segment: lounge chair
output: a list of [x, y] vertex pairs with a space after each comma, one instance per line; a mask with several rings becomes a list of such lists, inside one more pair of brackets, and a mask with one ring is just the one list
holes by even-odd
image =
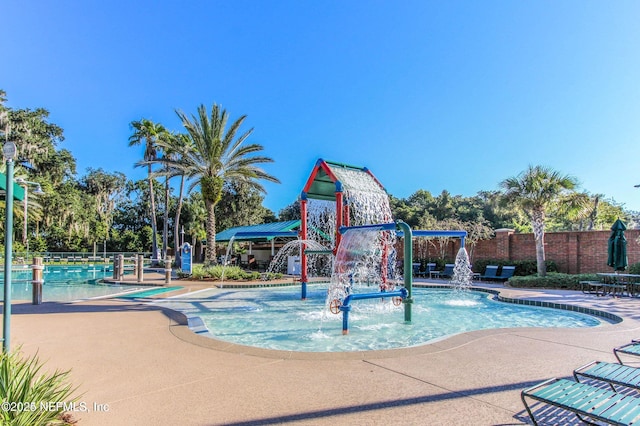
[[574, 370], [573, 374], [576, 381], [580, 382], [580, 378], [586, 378], [605, 382], [611, 386], [612, 390], [616, 390], [614, 385], [617, 385], [640, 390], [640, 368], [615, 363], [611, 363], [599, 361], [593, 361], [585, 365]]
[[443, 271], [439, 274], [440, 278], [450, 278], [453, 276], [454, 266], [456, 265], [452, 264], [445, 264], [445, 267]]
[[513, 277], [515, 270], [515, 266], [503, 266], [500, 275], [496, 277], [497, 280], [506, 281], [512, 277]]
[[426, 269], [424, 273], [425, 277], [430, 276], [431, 272], [436, 270], [436, 263], [427, 263], [426, 265]]
[[620, 364], [624, 364], [620, 358], [619, 354], [624, 354], [638, 357], [640, 354], [640, 340], [632, 340], [632, 342], [626, 344], [613, 349], [614, 354]]
[[521, 399], [534, 425], [538, 424], [526, 398], [548, 404], [573, 413], [583, 422], [594, 424], [589, 420], [597, 420], [616, 425], [628, 425], [637, 424], [640, 420], [640, 399], [635, 397], [615, 392], [609, 389], [604, 389], [565, 379], [552, 378], [521, 392]]
[[423, 271], [419, 271], [414, 275], [428, 277], [432, 274], [430, 273], [435, 270], [436, 264], [434, 263], [427, 263], [425, 266], [425, 270]]
[[498, 275], [497, 274], [498, 270], [498, 266], [492, 265], [487, 265], [484, 274], [480, 276], [480, 279], [493, 280], [498, 279]]
[[413, 276], [418, 276], [420, 273], [420, 263], [413, 263]]

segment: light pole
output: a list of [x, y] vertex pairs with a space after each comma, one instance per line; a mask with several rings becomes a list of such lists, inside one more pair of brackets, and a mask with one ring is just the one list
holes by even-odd
[[10, 329], [11, 307], [11, 289], [12, 243], [13, 215], [13, 188], [14, 160], [17, 150], [15, 143], [10, 141], [4, 143], [2, 151], [6, 161], [6, 199], [5, 226], [4, 281], [3, 332], [3, 352], [8, 353], [10, 350]]
[[23, 202], [24, 206], [23, 211], [24, 217], [23, 230], [23, 234], [22, 239], [23, 245], [26, 249], [25, 262], [28, 262], [29, 250], [28, 225], [28, 185], [32, 185], [36, 186], [34, 194], [40, 195], [44, 194], [39, 183], [35, 182], [27, 181], [22, 178], [18, 178], [14, 181], [24, 188], [24, 198]]

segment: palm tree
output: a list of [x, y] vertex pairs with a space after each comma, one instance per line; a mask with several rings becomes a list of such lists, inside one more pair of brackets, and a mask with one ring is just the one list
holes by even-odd
[[505, 201], [511, 202], [525, 213], [531, 222], [536, 245], [536, 251], [537, 271], [539, 276], [546, 276], [546, 271], [544, 244], [545, 221], [548, 213], [555, 208], [560, 200], [574, 190], [577, 185], [577, 180], [573, 177], [566, 175], [564, 176], [548, 167], [538, 166], [529, 166], [527, 170], [515, 177], [508, 178], [500, 183]]
[[251, 155], [264, 150], [260, 144], [243, 144], [253, 131], [253, 128], [235, 137], [247, 116], [241, 116], [226, 129], [229, 113], [214, 103], [209, 117], [205, 105], [199, 106], [197, 115], [190, 118], [181, 111], [176, 111], [193, 144], [193, 149], [187, 152], [181, 159], [171, 162], [172, 166], [180, 168], [187, 179], [191, 181], [188, 191], [199, 185], [207, 212], [206, 234], [208, 247], [205, 260], [210, 263], [216, 263], [215, 250], [216, 220], [214, 208], [221, 198], [224, 182], [242, 181], [264, 193], [264, 187], [257, 181], [262, 179], [267, 181], [279, 183], [278, 179], [268, 174], [257, 165], [274, 161], [270, 157]]
[[131, 127], [135, 130], [129, 139], [129, 146], [136, 146], [145, 143], [145, 149], [143, 157], [148, 168], [148, 176], [151, 210], [152, 240], [152, 260], [157, 260], [158, 256], [157, 227], [156, 210], [153, 186], [152, 167], [152, 162], [157, 158], [157, 145], [158, 141], [164, 139], [168, 133], [166, 129], [161, 124], [157, 124], [147, 119], [141, 119], [143, 120], [131, 122]]
[[[176, 164], [181, 164], [182, 159], [193, 149], [193, 144], [190, 137], [186, 134], [172, 134], [168, 137], [158, 141], [158, 145], [162, 150], [165, 156], [152, 161], [163, 164], [163, 170], [159, 173], [165, 175], [167, 186], [169, 179], [178, 176], [181, 178], [179, 192], [174, 221], [174, 245], [176, 260], [179, 264], [180, 258], [180, 249], [179, 228], [181, 211], [184, 197], [185, 177], [185, 173], [181, 167], [176, 167]], [[163, 234], [166, 242], [166, 229], [168, 209], [165, 209], [165, 231]], [[146, 162], [141, 162], [137, 164], [142, 166]]]
[[[192, 244], [195, 252], [198, 246], [198, 241], [206, 240], [206, 231], [204, 227], [206, 220], [206, 210], [201, 196], [196, 193], [191, 193], [185, 203], [186, 225], [186, 233], [191, 236]], [[202, 259], [202, 246], [200, 243], [200, 252], [193, 258]]]

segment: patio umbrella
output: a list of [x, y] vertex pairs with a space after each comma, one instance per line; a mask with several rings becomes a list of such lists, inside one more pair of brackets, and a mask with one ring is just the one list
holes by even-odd
[[624, 271], [628, 265], [626, 247], [626, 239], [623, 232], [626, 230], [626, 225], [618, 218], [611, 227], [611, 234], [608, 241], [608, 259], [607, 264], [615, 269], [615, 271]]

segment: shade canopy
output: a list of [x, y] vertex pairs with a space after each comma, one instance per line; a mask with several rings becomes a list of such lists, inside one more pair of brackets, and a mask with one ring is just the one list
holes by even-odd
[[270, 241], [275, 238], [285, 238], [294, 239], [298, 237], [296, 230], [300, 227], [300, 219], [282, 222], [277, 222], [262, 224], [246, 226], [233, 227], [217, 233], [216, 238], [216, 243], [224, 243], [229, 241], [233, 238], [237, 242], [245, 241], [258, 242], [265, 242]]
[[626, 247], [627, 243], [624, 233], [626, 226], [620, 219], [617, 219], [611, 227], [611, 234], [608, 241], [608, 258], [607, 265], [611, 267], [616, 271], [624, 271], [628, 264]]
[[[14, 200], [21, 201], [24, 199], [24, 188], [16, 183], [13, 183], [13, 196]], [[6, 197], [6, 175], [0, 172], [0, 194], [4, 197]]]

